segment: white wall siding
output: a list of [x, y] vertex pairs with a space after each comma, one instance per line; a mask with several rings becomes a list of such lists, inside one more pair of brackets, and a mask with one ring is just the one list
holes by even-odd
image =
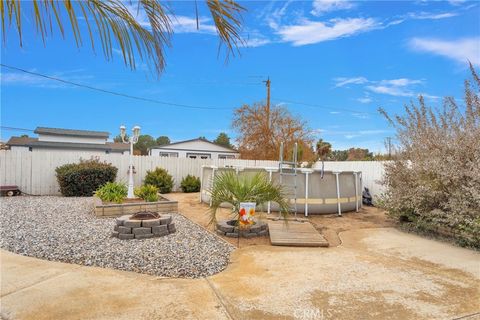
[[[41, 151], [31, 152], [24, 150], [0, 150], [0, 185], [17, 185], [25, 193], [37, 195], [59, 195], [59, 189], [55, 174], [55, 168], [64, 164], [77, 162], [81, 159], [89, 159], [93, 156], [110, 163], [118, 168], [117, 181], [128, 182], [128, 171], [129, 155], [113, 154], [93, 154], [89, 152], [83, 152], [75, 151], [69, 152]], [[160, 167], [165, 168], [174, 178], [175, 182], [174, 189], [178, 190], [182, 178], [189, 174], [200, 177], [202, 165], [214, 165], [221, 166], [230, 165], [248, 167], [278, 167], [278, 161], [227, 159], [208, 159], [204, 160], [180, 158], [171, 158], [155, 156], [133, 156], [136, 174], [134, 176], [135, 185], [140, 185], [143, 181], [147, 171]], [[365, 162], [325, 162], [325, 170], [363, 171], [363, 184], [371, 189], [372, 194], [377, 194], [383, 190], [378, 183], [383, 174], [383, 162]], [[320, 168], [317, 162], [316, 169]]]
[[101, 144], [104, 145], [108, 139], [104, 138], [92, 137], [74, 136], [60, 135], [38, 134], [38, 141], [54, 142], [75, 143]]

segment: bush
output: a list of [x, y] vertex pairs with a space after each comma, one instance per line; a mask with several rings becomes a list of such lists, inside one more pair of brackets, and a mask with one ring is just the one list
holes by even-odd
[[471, 65], [475, 89], [472, 89], [469, 81], [465, 81], [465, 107], [459, 107], [453, 98], [445, 98], [443, 110], [437, 111], [427, 106], [421, 96], [418, 105], [406, 106], [406, 115], [391, 118], [381, 110], [390, 122], [397, 130], [397, 137], [401, 147], [395, 159], [385, 165], [384, 183], [386, 190], [382, 200], [389, 214], [401, 221], [406, 222], [418, 230], [444, 235], [448, 234], [460, 244], [480, 248], [480, 98], [478, 93], [480, 88], [480, 80]]
[[113, 182], [116, 177], [118, 169], [110, 164], [105, 162], [101, 162], [97, 159], [93, 159], [89, 160], [80, 160], [80, 162], [76, 164], [67, 164], [56, 168], [56, 177], [60, 187], [60, 192], [65, 196], [92, 196], [97, 189], [108, 182]]
[[188, 193], [194, 192], [198, 192], [200, 191], [201, 183], [199, 178], [191, 175], [188, 175], [182, 179], [181, 184], [180, 186], [183, 192]]
[[170, 193], [172, 190], [174, 181], [171, 175], [163, 168], [158, 167], [152, 171], [147, 171], [147, 173], [144, 181], [144, 185], [151, 185], [155, 186], [159, 189], [160, 193]]
[[96, 196], [100, 198], [104, 202], [111, 202], [120, 203], [127, 197], [128, 189], [126, 185], [122, 183], [108, 182], [98, 189], [95, 193]]
[[156, 186], [150, 185], [145, 185], [140, 187], [136, 187], [134, 191], [135, 196], [136, 196], [148, 202], [153, 202], [158, 201], [159, 198], [158, 193], [158, 189]]

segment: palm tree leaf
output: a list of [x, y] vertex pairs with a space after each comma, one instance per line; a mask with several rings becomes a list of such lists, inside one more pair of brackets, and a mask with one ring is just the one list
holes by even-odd
[[[82, 46], [82, 29], [79, 25], [79, 19], [85, 19], [88, 34], [93, 50], [95, 50], [96, 34], [98, 36], [105, 58], [110, 61], [114, 46], [119, 46], [123, 56], [124, 63], [133, 69], [136, 67], [135, 62], [136, 57], [146, 61], [159, 75], [165, 67], [164, 48], [170, 46], [170, 39], [173, 32], [172, 25], [170, 18], [172, 14], [167, 6], [162, 4], [160, 0], [138, 0], [138, 9], [145, 13], [148, 20], [148, 25], [139, 22], [129, 11], [124, 1], [120, 0], [87, 0], [81, 1], [61, 0], [32, 0], [35, 25], [45, 43], [47, 35], [46, 25], [50, 25], [50, 33], [52, 33], [52, 13], [55, 17], [55, 22], [64, 38], [65, 30], [63, 16], [67, 16], [75, 42], [78, 47]], [[206, 0], [218, 33], [221, 43], [226, 45], [227, 51], [227, 58], [230, 53], [234, 54], [243, 41], [240, 35], [241, 27], [241, 14], [245, 9], [232, 0]], [[22, 37], [23, 31], [21, 1], [17, 0], [5, 0], [0, 2], [0, 13], [2, 21], [3, 42], [6, 42], [6, 33], [5, 22], [9, 21], [9, 27], [14, 21], [19, 36], [20, 46], [23, 46]]]

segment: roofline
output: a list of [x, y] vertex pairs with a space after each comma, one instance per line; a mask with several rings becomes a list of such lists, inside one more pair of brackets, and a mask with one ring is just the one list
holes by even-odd
[[7, 145], [12, 146], [24, 147], [43, 148], [59, 148], [70, 149], [97, 150], [101, 150], [115, 152], [120, 152], [129, 151], [129, 146], [126, 146], [124, 149], [120, 148], [113, 148], [109, 145], [112, 144], [108, 142], [105, 144], [94, 144], [80, 143], [58, 142], [47, 142], [41, 141], [35, 140], [37, 141], [33, 141], [26, 143], [7, 143]]
[[[105, 131], [93, 131], [89, 130], [69, 129], [59, 128], [41, 127], [37, 127], [34, 131], [34, 133], [38, 134], [57, 135], [69, 136], [86, 137], [95, 137], [108, 138], [110, 135], [110, 133]], [[64, 132], [55, 132], [55, 130], [61, 130]], [[49, 130], [53, 130], [53, 132], [51, 131], [47, 131]], [[84, 132], [83, 134], [78, 132]]]
[[[223, 146], [215, 143], [206, 139], [200, 138], [193, 138], [195, 139], [191, 139], [167, 144], [155, 146], [148, 148], [148, 150], [156, 149], [161, 148], [165, 148], [168, 146], [170, 146], [188, 142], [199, 141], [201, 141], [209, 143], [216, 146], [219, 146], [226, 149], [230, 150], [232, 150], [228, 152], [233, 152], [237, 153], [239, 152], [235, 149]], [[175, 149], [178, 150], [191, 150], [189, 149]]]

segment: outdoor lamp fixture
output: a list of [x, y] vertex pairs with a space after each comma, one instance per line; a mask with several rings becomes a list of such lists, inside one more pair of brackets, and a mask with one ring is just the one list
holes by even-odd
[[127, 198], [131, 199], [135, 198], [134, 193], [133, 170], [134, 169], [133, 162], [133, 145], [138, 142], [138, 138], [140, 133], [140, 129], [142, 129], [138, 126], [134, 126], [132, 129], [132, 136], [128, 138], [126, 136], [126, 128], [123, 124], [121, 127], [120, 125], [120, 133], [123, 143], [130, 143], [129, 169], [128, 172], [129, 176], [128, 191]]

